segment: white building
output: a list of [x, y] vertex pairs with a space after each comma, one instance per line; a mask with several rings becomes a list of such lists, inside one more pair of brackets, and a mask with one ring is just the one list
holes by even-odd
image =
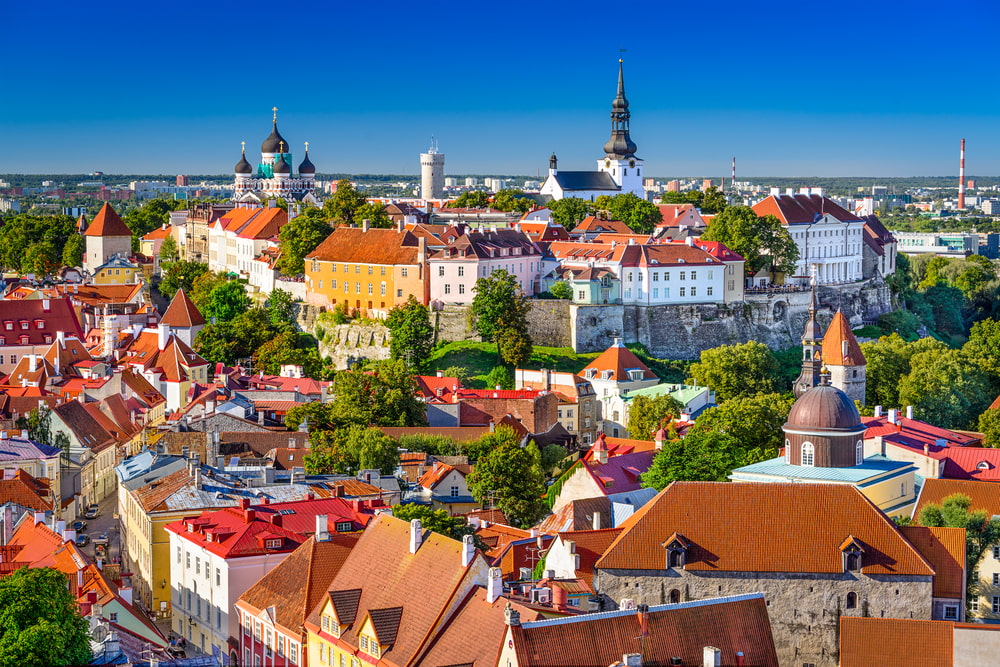
[[488, 231], [469, 231], [429, 257], [428, 262], [430, 269], [430, 300], [437, 303], [471, 304], [474, 294], [473, 289], [478, 278], [490, 276], [497, 270], [504, 270], [513, 276], [525, 295], [532, 296], [537, 292], [543, 272], [542, 251], [525, 233], [516, 230], [495, 228]]
[[315, 167], [309, 158], [308, 142], [305, 143], [305, 156], [298, 168], [298, 176], [293, 175], [291, 146], [278, 131], [276, 121], [277, 108], [273, 108], [274, 114], [272, 132], [263, 142], [261, 148], [261, 160], [255, 170], [246, 158], [244, 141], [241, 158], [234, 168], [235, 177], [233, 201], [249, 205], [260, 205], [270, 198], [282, 197], [286, 200], [307, 201], [315, 204], [319, 204], [316, 194]]
[[237, 274], [258, 290], [267, 293], [273, 289], [274, 277], [273, 252], [277, 245], [276, 240], [281, 228], [288, 222], [288, 214], [282, 208], [236, 208], [221, 216], [208, 226], [209, 262], [210, 270]]

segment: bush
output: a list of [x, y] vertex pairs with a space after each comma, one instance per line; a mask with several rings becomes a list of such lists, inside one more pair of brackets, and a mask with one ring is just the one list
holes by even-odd
[[330, 318], [335, 325], [346, 324], [350, 319], [346, 303], [341, 303], [336, 305], [335, 305]]
[[514, 389], [514, 379], [511, 370], [503, 366], [495, 366], [485, 377], [486, 389], [493, 389], [497, 387], [506, 390]]
[[565, 299], [567, 300], [572, 298], [572, 287], [565, 281], [560, 280], [554, 283], [549, 290], [550, 294], [557, 299]]

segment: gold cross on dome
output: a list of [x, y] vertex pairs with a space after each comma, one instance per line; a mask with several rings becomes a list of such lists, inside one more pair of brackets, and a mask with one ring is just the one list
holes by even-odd
[[276, 116], [278, 108], [276, 107], [272, 107], [273, 117], [273, 121], [276, 122]]
[[241, 141], [241, 149], [245, 154], [245, 146], [246, 142], [245, 141]]
[[308, 152], [309, 144], [309, 142], [307, 141], [305, 142], [304, 143], [306, 152]]

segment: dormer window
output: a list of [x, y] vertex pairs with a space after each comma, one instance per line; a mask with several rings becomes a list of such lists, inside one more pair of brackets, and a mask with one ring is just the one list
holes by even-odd
[[602, 373], [602, 379], [607, 380], [611, 380], [613, 371], [611, 370], [603, 370]]
[[276, 539], [267, 539], [265, 542], [265, 548], [270, 549], [276, 549], [281, 548], [282, 544], [282, 539], [278, 538]]
[[629, 379], [632, 381], [637, 381], [642, 380], [643, 373], [641, 370], [633, 369], [628, 371]]
[[39, 320], [35, 320], [35, 324], [36, 328], [40, 330], [44, 328], [45, 324], [45, 320], [37, 319]]
[[28, 330], [30, 327], [30, 323], [26, 320], [21, 320], [20, 325], [22, 330]]
[[862, 558], [864, 550], [862, 546], [853, 536], [849, 536], [841, 545], [841, 549], [843, 556], [844, 572], [860, 572], [863, 566]]
[[14, 329], [14, 325], [13, 321], [6, 321], [4, 322], [5, 328], [6, 330], [10, 331]]
[[686, 557], [689, 544], [681, 535], [674, 533], [662, 544], [666, 550], [666, 563], [667, 569], [684, 568], [686, 563]]
[[979, 462], [976, 467], [980, 470], [987, 470], [991, 469], [991, 466], [989, 462], [984, 460]]

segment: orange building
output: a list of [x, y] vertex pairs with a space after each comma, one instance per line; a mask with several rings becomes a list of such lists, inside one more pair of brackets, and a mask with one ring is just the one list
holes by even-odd
[[425, 240], [405, 230], [339, 227], [311, 253], [305, 258], [306, 300], [317, 305], [330, 306], [346, 303], [348, 308], [358, 310], [375, 317], [384, 317], [393, 307], [405, 303], [411, 295], [424, 305], [428, 304], [430, 283], [428, 272]]

